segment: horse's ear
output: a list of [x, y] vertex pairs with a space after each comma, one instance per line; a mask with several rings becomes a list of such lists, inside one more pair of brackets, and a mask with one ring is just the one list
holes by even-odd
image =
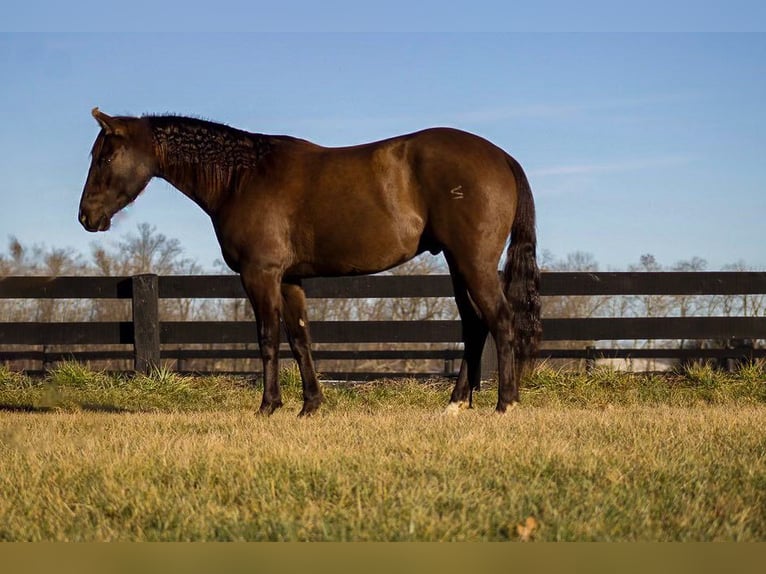
[[118, 132], [119, 130], [118, 120], [100, 111], [98, 107], [94, 107], [92, 110], [92, 114], [93, 116], [105, 132], [107, 134], [113, 134]]

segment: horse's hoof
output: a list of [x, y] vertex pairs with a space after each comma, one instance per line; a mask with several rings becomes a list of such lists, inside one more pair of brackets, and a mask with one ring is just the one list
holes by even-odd
[[519, 401], [514, 401], [507, 404], [503, 403], [503, 404], [499, 403], [496, 407], [495, 412], [500, 415], [505, 414], [508, 409], [515, 409], [519, 405]]
[[458, 402], [450, 402], [444, 411], [444, 415], [449, 416], [458, 416], [461, 410], [469, 409], [469, 404], [465, 401], [460, 401]]
[[269, 416], [275, 412], [279, 408], [284, 404], [280, 401], [276, 401], [271, 403], [262, 403], [258, 412], [261, 415], [265, 416]]
[[310, 416], [317, 411], [320, 406], [323, 402], [324, 398], [321, 393], [313, 397], [305, 400], [304, 400], [302, 408], [298, 416], [303, 417]]
[[304, 405], [298, 415], [298, 418], [309, 417], [316, 413], [321, 403], [315, 404], [304, 404]]

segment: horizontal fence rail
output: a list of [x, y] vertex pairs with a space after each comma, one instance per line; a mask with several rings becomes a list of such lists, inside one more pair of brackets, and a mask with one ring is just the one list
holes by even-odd
[[[220, 345], [248, 343], [257, 351], [255, 323], [248, 321], [159, 321], [158, 302], [163, 299], [237, 299], [246, 297], [238, 276], [158, 276], [149, 274], [130, 277], [0, 277], [0, 299], [123, 299], [132, 301], [132, 321], [90, 322], [0, 322], [0, 346], [132, 345], [133, 351], [72, 351], [0, 350], [0, 360], [41, 358], [44, 362], [79, 356], [82, 360], [123, 359], [131, 352], [135, 370], [145, 371], [162, 359], [252, 358], [256, 351], [249, 349], [166, 349], [167, 345]], [[766, 293], [766, 272], [708, 272], [564, 273], [550, 272], [541, 274], [541, 295], [549, 296], [724, 295], [754, 295]], [[766, 316], [696, 317], [594, 317], [552, 318], [543, 320], [544, 341], [701, 340], [766, 339]], [[311, 323], [312, 339], [319, 344], [341, 344], [385, 343], [394, 345], [416, 343], [450, 344], [451, 348], [417, 351], [412, 349], [353, 351], [316, 351], [317, 358], [357, 359], [440, 358], [448, 362], [460, 357], [461, 328], [459, 321], [381, 321], [316, 321]], [[303, 284], [308, 299], [453, 297], [449, 275], [414, 276], [380, 275], [342, 278], [321, 278], [305, 280]], [[590, 345], [582, 349], [545, 349], [539, 355], [557, 358], [643, 358], [732, 357], [742, 349], [596, 349]], [[750, 348], [747, 357], [763, 356], [763, 350]]]
[[[766, 272], [546, 272], [541, 275], [540, 291], [542, 296], [655, 295], [738, 295], [766, 293]], [[308, 298], [386, 298], [409, 297], [452, 297], [453, 293], [449, 275], [408, 276], [392, 275], [331, 278], [316, 278], [304, 280], [303, 285]], [[0, 299], [43, 299], [47, 298], [98, 299], [131, 299], [133, 290], [133, 277], [65, 277], [11, 276], [0, 279]], [[158, 276], [158, 298], [246, 298], [245, 292], [237, 275], [207, 275], [185, 276]]]
[[[584, 318], [543, 320], [543, 341], [555, 341], [705, 339], [766, 339], [766, 317], [665, 317], [659, 318]], [[408, 321], [315, 321], [310, 323], [312, 340], [317, 343], [461, 343], [461, 322], [445, 320]], [[16, 322], [0, 323], [0, 345], [24, 344], [28, 345], [135, 344], [134, 323], [125, 321], [85, 323], [65, 322]], [[255, 321], [164, 321], [159, 324], [159, 341], [163, 344], [214, 344], [255, 343]], [[282, 342], [288, 342], [283, 333]]]

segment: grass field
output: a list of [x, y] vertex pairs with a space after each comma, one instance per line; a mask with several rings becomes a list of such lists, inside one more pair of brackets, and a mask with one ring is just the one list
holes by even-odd
[[495, 390], [490, 383], [477, 395], [476, 408], [453, 417], [442, 415], [451, 384], [444, 382], [384, 381], [347, 387], [326, 385], [327, 402], [313, 419], [298, 419], [300, 387], [294, 370], [282, 372], [286, 406], [268, 419], [255, 415], [261, 394], [242, 379], [219, 377], [183, 377], [162, 370], [149, 377], [113, 377], [67, 363], [37, 381], [0, 369], [0, 539], [19, 541], [275, 540], [474, 541], [530, 540], [669, 541], [695, 540], [764, 541], [766, 537], [766, 377], [762, 364], [725, 375], [700, 366], [677, 375], [646, 375], [599, 370], [587, 376], [540, 367], [523, 388], [522, 404], [501, 417], [493, 413]]

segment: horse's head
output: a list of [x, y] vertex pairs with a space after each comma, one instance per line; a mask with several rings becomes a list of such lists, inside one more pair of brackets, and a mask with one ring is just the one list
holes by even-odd
[[91, 163], [80, 203], [79, 220], [87, 231], [104, 231], [110, 228], [112, 216], [134, 200], [146, 186], [156, 171], [156, 161], [151, 132], [148, 126], [139, 118], [111, 117], [94, 108], [92, 114], [102, 128], [93, 145]]

